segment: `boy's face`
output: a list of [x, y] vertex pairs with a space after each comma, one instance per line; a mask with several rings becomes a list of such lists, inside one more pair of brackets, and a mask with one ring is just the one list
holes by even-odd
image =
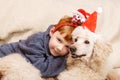
[[66, 34], [64, 33], [65, 34], [61, 34], [59, 33], [61, 32], [57, 31], [53, 33], [54, 32], [50, 31], [50, 35], [51, 37], [49, 43], [49, 47], [50, 51], [53, 56], [61, 56], [65, 55], [69, 53], [69, 49], [68, 46], [71, 45], [67, 43], [64, 38]]

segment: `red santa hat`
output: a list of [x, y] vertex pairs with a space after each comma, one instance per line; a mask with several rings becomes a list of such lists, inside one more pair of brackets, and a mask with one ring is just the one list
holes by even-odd
[[95, 32], [97, 20], [97, 14], [102, 12], [102, 8], [100, 7], [99, 6], [98, 10], [94, 11], [86, 20], [86, 21], [82, 23], [82, 27], [87, 27], [90, 31]]

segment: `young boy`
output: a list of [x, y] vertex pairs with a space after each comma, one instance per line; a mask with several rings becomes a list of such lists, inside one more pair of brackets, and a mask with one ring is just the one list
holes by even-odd
[[63, 71], [66, 65], [66, 61], [67, 55], [69, 52], [69, 46], [72, 42], [71, 34], [75, 27], [79, 26], [79, 24], [77, 22], [76, 24], [72, 22], [72, 17], [65, 17], [59, 21], [58, 24], [49, 26], [47, 30], [48, 31], [43, 32], [39, 32], [27, 38], [27, 40], [21, 40], [18, 42], [7, 44], [1, 45], [0, 48], [0, 57], [3, 57], [9, 54], [14, 53], [19, 53], [26, 58], [26, 60], [35, 66], [40, 72], [43, 78], [44, 77], [53, 77], [57, 75], [62, 71]]

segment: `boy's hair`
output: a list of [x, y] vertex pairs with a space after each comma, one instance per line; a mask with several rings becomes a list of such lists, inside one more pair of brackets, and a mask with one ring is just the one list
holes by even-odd
[[58, 24], [55, 25], [55, 31], [53, 32], [57, 31], [61, 32], [59, 33], [62, 34], [66, 33], [66, 36], [63, 38], [69, 43], [73, 42], [72, 41], [71, 32], [72, 34], [72, 32], [76, 27], [81, 25], [81, 23], [73, 23], [72, 21], [72, 17], [66, 16], [61, 19], [60, 20], [58, 23]]

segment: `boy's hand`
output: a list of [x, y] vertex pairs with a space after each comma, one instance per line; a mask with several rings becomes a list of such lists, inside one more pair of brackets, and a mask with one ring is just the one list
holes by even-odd
[[116, 69], [111, 70], [108, 75], [107, 80], [120, 80], [120, 68], [116, 68]]

